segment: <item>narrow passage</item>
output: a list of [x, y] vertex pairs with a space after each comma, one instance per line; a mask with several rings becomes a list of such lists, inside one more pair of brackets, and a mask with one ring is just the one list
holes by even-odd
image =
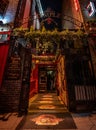
[[57, 130], [72, 129], [76, 129], [76, 126], [69, 111], [68, 111], [66, 107], [59, 98], [56, 93], [44, 93], [36, 95], [31, 99], [30, 98], [29, 105], [29, 109], [28, 114], [25, 119], [20, 125], [19, 123], [18, 130], [47, 130], [47, 129], [54, 130], [54, 129]]

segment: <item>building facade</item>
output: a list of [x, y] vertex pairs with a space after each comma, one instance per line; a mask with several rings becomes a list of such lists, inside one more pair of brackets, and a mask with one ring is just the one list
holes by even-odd
[[[0, 104], [1, 102], [0, 109], [2, 111], [17, 111], [20, 113], [26, 113], [28, 108], [28, 99], [32, 97], [35, 94], [41, 92], [56, 92], [61, 98], [64, 103], [65, 103], [69, 110], [77, 110], [81, 105], [81, 108], [88, 109], [88, 104], [92, 103], [89, 108], [91, 111], [95, 106], [96, 93], [95, 72], [95, 61], [93, 66], [92, 52], [94, 51], [90, 51], [90, 43], [88, 38], [88, 34], [90, 34], [89, 30], [86, 31], [85, 21], [81, 6], [82, 4], [85, 5], [85, 3], [81, 3], [81, 1], [75, 0], [69, 0], [66, 2], [65, 0], [55, 1], [57, 0], [50, 1], [52, 0], [18, 0], [14, 2], [10, 0], [8, 5], [6, 9], [6, 13], [3, 13], [3, 17], [0, 19], [2, 22], [1, 28], [7, 26], [11, 28], [7, 31], [9, 32], [12, 31], [10, 40], [1, 40], [0, 47], [1, 50], [3, 45], [6, 49], [6, 45], [9, 45], [6, 52], [5, 59], [2, 66], [3, 70], [2, 75], [0, 93]], [[2, 37], [4, 32], [9, 36], [7, 32], [2, 29], [0, 36]], [[2, 57], [4, 50], [1, 51], [0, 63], [2, 63]], [[90, 16], [89, 9], [86, 10]], [[16, 27], [17, 29], [12, 30]], [[91, 37], [90, 41], [93, 40]], [[95, 13], [92, 14], [96, 15]]]

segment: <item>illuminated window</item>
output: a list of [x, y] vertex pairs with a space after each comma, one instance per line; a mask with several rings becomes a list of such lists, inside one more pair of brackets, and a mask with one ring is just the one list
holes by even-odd
[[7, 37], [8, 38], [7, 34], [0, 34], [0, 42], [7, 41]]

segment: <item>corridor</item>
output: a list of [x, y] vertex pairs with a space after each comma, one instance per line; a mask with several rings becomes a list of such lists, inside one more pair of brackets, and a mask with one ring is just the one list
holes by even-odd
[[73, 119], [71, 115], [64, 104], [62, 102], [59, 97], [58, 97], [56, 93], [40, 93], [36, 95], [29, 100], [29, 106], [28, 113], [24, 120], [18, 125], [17, 129], [20, 130], [48, 130], [46, 129], [55, 130], [53, 129], [57, 130], [72, 129], [76, 129], [76, 126]]

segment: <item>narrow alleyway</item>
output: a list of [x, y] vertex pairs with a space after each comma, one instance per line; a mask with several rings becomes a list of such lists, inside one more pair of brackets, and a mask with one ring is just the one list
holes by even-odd
[[76, 126], [73, 119], [71, 115], [64, 104], [62, 102], [59, 97], [58, 97], [56, 93], [43, 93], [36, 95], [32, 98], [30, 99], [29, 104], [29, 109], [28, 114], [25, 118], [19, 125], [17, 128], [19, 130], [38, 130], [36, 129], [45, 130], [49, 129], [53, 130], [55, 129], [56, 130], [63, 129], [61, 130], [68, 129], [76, 129]]

